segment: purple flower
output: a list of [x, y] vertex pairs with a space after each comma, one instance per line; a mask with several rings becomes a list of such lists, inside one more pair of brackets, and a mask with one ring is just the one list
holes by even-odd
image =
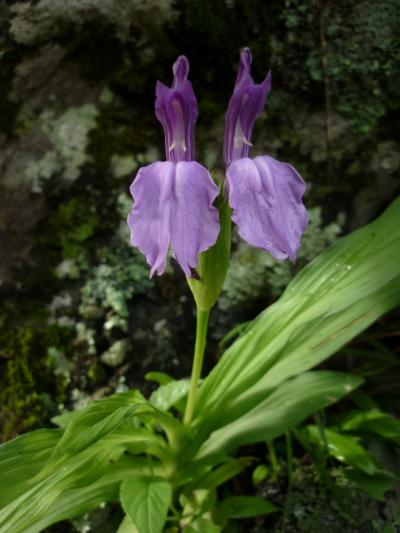
[[151, 277], [156, 272], [161, 275], [165, 269], [168, 250], [171, 248], [174, 256], [187, 276], [191, 277], [191, 269], [197, 267], [199, 254], [209, 248], [216, 242], [219, 231], [219, 221], [218, 210], [212, 205], [219, 191], [206, 168], [194, 161], [194, 128], [197, 117], [197, 102], [190, 82], [187, 78], [189, 70], [189, 63], [186, 57], [180, 56], [173, 66], [174, 79], [171, 89], [158, 81], [156, 88], [155, 112], [164, 129], [165, 139], [166, 161], [153, 163], [140, 169], [130, 188], [134, 203], [128, 218], [128, 222], [131, 232], [131, 243], [142, 251], [151, 267]]
[[271, 76], [270, 71], [261, 84], [254, 84], [250, 71], [252, 57], [249, 48], [244, 48], [241, 53], [239, 70], [234, 90], [227, 109], [225, 126], [224, 156], [227, 167], [227, 188], [230, 206], [233, 210], [232, 220], [236, 223], [240, 236], [250, 244], [268, 251], [276, 258], [280, 260], [288, 258], [294, 263], [301, 236], [308, 224], [308, 216], [302, 201], [302, 197], [305, 191], [305, 184], [298, 172], [288, 163], [281, 162], [269, 156], [260, 156], [253, 159], [248, 157], [251, 146], [250, 139], [255, 120], [263, 111], [271, 85]]

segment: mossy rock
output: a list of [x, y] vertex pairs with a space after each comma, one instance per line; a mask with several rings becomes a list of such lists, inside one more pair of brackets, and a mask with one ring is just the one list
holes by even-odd
[[18, 434], [40, 426], [49, 422], [49, 418], [56, 411], [58, 403], [63, 403], [66, 383], [62, 376], [55, 374], [51, 363], [48, 358], [48, 351], [52, 346], [61, 349], [67, 346], [70, 335], [69, 331], [54, 324], [47, 324], [47, 314], [35, 306], [19, 308], [18, 312], [11, 307], [11, 302], [5, 302], [0, 309], [0, 365], [2, 377], [2, 387], [0, 391], [0, 440], [4, 441]]

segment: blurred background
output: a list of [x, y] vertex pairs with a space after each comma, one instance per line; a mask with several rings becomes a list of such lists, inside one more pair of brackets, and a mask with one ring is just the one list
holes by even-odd
[[[160, 370], [178, 377], [189, 375], [194, 333], [194, 306], [183, 275], [172, 260], [164, 277], [151, 279], [143, 257], [131, 247], [125, 219], [132, 204], [127, 190], [139, 166], [164, 158], [163, 132], [154, 115], [155, 81], [171, 83], [173, 62], [179, 54], [186, 54], [191, 64], [190, 76], [200, 105], [196, 135], [197, 160], [221, 172], [224, 114], [234, 84], [241, 47], [251, 47], [254, 79], [259, 82], [271, 68], [273, 81], [266, 111], [257, 122], [253, 136], [253, 155], [268, 154], [295, 165], [309, 186], [305, 200], [311, 220], [295, 268], [247, 246], [235, 236], [231, 268], [221, 297], [212, 315], [207, 364], [210, 368], [222, 351], [228, 332], [253, 318], [278, 297], [294, 274], [335, 240], [378, 216], [399, 192], [399, 40], [400, 12], [398, 0], [36, 0], [0, 2], [0, 441], [49, 423], [54, 415], [127, 387], [139, 387], [146, 392], [152, 388], [143, 378], [149, 370]], [[395, 311], [327, 363], [329, 367], [358, 371], [368, 376], [368, 392], [393, 411], [400, 407], [399, 335], [400, 315]]]

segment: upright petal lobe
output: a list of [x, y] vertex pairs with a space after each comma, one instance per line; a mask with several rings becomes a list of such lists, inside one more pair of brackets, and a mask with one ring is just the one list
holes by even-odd
[[250, 73], [252, 58], [249, 48], [244, 48], [241, 53], [238, 73], [233, 93], [229, 102], [226, 114], [225, 121], [224, 156], [225, 163], [228, 165], [234, 160], [249, 156], [251, 145], [250, 141], [253, 128], [256, 118], [261, 114], [264, 108], [268, 94], [271, 89], [271, 74], [269, 71], [263, 82], [259, 84], [255, 84]]
[[307, 226], [308, 218], [306, 210], [302, 202], [302, 197], [305, 191], [305, 184], [298, 172], [288, 163], [281, 162], [269, 156], [259, 156], [254, 159], [244, 158], [233, 161], [228, 168], [227, 173], [230, 206], [233, 210], [232, 220], [236, 223], [240, 236], [250, 244], [268, 251], [277, 259], [282, 260], [288, 257], [293, 263], [296, 258], [296, 252], [300, 245], [301, 236]]
[[216, 241], [219, 231], [219, 223], [218, 210], [212, 205], [219, 192], [208, 171], [197, 162], [181, 162], [175, 163], [169, 162], [157, 162], [140, 169], [130, 189], [135, 203], [127, 220], [131, 230], [131, 242], [141, 250], [151, 268], [151, 277], [156, 272], [160, 274], [164, 273], [168, 250], [170, 246], [176, 259], [187, 276], [191, 277], [191, 268], [197, 267], [199, 254], [213, 245]]
[[161, 82], [157, 82], [156, 89], [156, 93], [155, 112], [156, 116], [163, 126], [165, 134], [165, 139], [166, 159], [174, 162], [183, 161], [192, 161], [194, 158], [194, 127], [198, 116], [197, 101], [191, 83], [187, 78], [189, 71], [189, 62], [185, 56], [180, 56], [173, 66], [174, 77], [171, 89]]

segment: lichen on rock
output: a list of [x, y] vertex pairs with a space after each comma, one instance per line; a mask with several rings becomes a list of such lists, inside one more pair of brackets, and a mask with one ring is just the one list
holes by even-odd
[[75, 32], [81, 31], [84, 25], [89, 22], [106, 23], [110, 24], [113, 28], [117, 37], [122, 40], [127, 40], [133, 27], [137, 27], [141, 17], [152, 17], [152, 23], [160, 24], [168, 18], [171, 13], [169, 0], [62, 0], [41, 0], [34, 4], [30, 2], [18, 2], [10, 8], [13, 16], [10, 30], [15, 42], [26, 45], [32, 45], [56, 38], [71, 30]]

